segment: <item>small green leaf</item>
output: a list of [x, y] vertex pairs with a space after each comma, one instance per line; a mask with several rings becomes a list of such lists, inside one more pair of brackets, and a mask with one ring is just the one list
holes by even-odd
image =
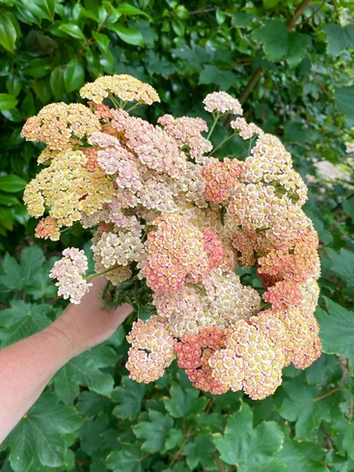
[[56, 100], [58, 100], [63, 96], [65, 92], [64, 75], [64, 70], [62, 66], [58, 66], [52, 70], [50, 77], [50, 86]]
[[211, 436], [206, 434], [200, 433], [195, 436], [192, 440], [187, 443], [183, 450], [183, 455], [186, 456], [186, 461], [191, 470], [193, 470], [200, 464], [204, 469], [209, 470], [213, 470], [215, 463], [212, 453], [216, 450], [211, 437]]
[[107, 53], [108, 52], [110, 40], [108, 36], [104, 34], [95, 32], [96, 31], [92, 31], [92, 35], [101, 52], [103, 53]]
[[282, 417], [290, 421], [296, 421], [295, 426], [295, 430], [296, 434], [295, 438], [300, 440], [308, 438], [314, 429], [318, 428], [322, 420], [330, 421], [331, 417], [329, 409], [325, 402], [321, 401], [314, 401], [320, 395], [317, 386], [307, 386], [304, 379], [300, 380], [297, 378], [294, 380], [283, 382], [283, 386], [288, 394], [289, 398], [285, 399], [278, 411]]
[[263, 44], [267, 59], [274, 62], [280, 61], [287, 53], [289, 45], [289, 33], [286, 25], [284, 21], [274, 19], [274, 20], [264, 20], [264, 26], [258, 29], [251, 34], [251, 38], [258, 42], [264, 43]]
[[79, 39], [85, 41], [85, 36], [81, 30], [77, 25], [73, 24], [61, 24], [58, 29], [77, 39]]
[[0, 110], [9, 110], [17, 106], [18, 100], [15, 96], [5, 93], [0, 93]]
[[4, 47], [7, 50], [12, 53], [13, 52], [17, 37], [17, 33], [12, 14], [6, 11], [2, 10], [0, 18], [0, 45]]
[[122, 41], [129, 44], [139, 46], [143, 46], [144, 44], [144, 40], [142, 35], [140, 31], [134, 28], [129, 28], [122, 25], [116, 24], [110, 24], [112, 25], [107, 25], [107, 28], [115, 32]]
[[64, 71], [64, 82], [66, 91], [69, 93], [79, 89], [81, 87], [82, 87], [85, 81], [85, 70], [81, 62], [76, 59], [72, 59], [67, 65]]
[[354, 345], [353, 341], [354, 337], [354, 312], [348, 310], [325, 296], [326, 305], [328, 310], [329, 315], [323, 309], [317, 309], [316, 316], [320, 326], [320, 338], [322, 342], [323, 351], [329, 354], [343, 355], [348, 357], [351, 367], [354, 367]]
[[168, 435], [168, 431], [173, 427], [173, 422], [172, 417], [166, 416], [159, 412], [154, 410], [150, 410], [149, 415], [150, 421], [144, 421], [139, 423], [133, 427], [134, 434], [141, 439], [145, 439], [141, 447], [145, 451], [152, 453], [159, 451], [163, 451], [165, 446], [165, 442]]
[[186, 417], [191, 414], [195, 414], [204, 410], [208, 402], [208, 399], [204, 397], [199, 398], [199, 390], [192, 388], [188, 388], [184, 390], [179, 386], [173, 385], [170, 390], [171, 398], [165, 398], [164, 400], [165, 408], [173, 417], [177, 418]]
[[143, 472], [142, 465], [140, 459], [142, 455], [138, 446], [128, 446], [122, 450], [109, 454], [106, 460], [106, 465], [108, 469], [114, 472]]
[[264, 8], [268, 9], [273, 8], [279, 3], [279, 0], [262, 0], [263, 2], [263, 4]]
[[[25, 180], [18, 176], [13, 174], [9, 175], [8, 175], [0, 177], [0, 190], [10, 193], [15, 193], [23, 190], [27, 184]], [[1, 96], [3, 94], [0, 94], [0, 98]]]
[[142, 15], [146, 17], [151, 21], [152, 21], [150, 16], [148, 14], [132, 5], [126, 3], [122, 3], [114, 10], [121, 15], [130, 16]]
[[20, 200], [19, 202], [18, 198], [12, 195], [0, 194], [0, 205], [21, 205]]
[[220, 70], [217, 66], [211, 65], [205, 65], [199, 76], [199, 84], [214, 84], [219, 85], [220, 89], [226, 91], [232, 86], [236, 85], [238, 80], [236, 74], [228, 70]]
[[36, 18], [43, 19], [47, 19], [53, 22], [54, 18], [54, 15], [56, 3], [55, 0], [22, 0], [22, 5]]
[[251, 14], [243, 12], [237, 12], [232, 14], [232, 25], [236, 27], [246, 27], [250, 25], [255, 18], [255, 16]]
[[122, 382], [123, 386], [115, 389], [112, 394], [112, 400], [118, 404], [113, 411], [113, 415], [123, 419], [130, 418], [135, 418], [140, 413], [141, 409], [141, 401], [144, 396], [145, 390], [145, 385], [136, 382], [132, 380], [127, 377], [123, 377]]

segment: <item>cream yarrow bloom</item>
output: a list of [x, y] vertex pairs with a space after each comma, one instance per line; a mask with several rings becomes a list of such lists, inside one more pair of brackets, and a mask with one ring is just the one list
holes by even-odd
[[87, 282], [83, 277], [86, 273], [88, 266], [87, 258], [83, 250], [80, 250], [76, 248], [68, 248], [63, 251], [63, 258], [55, 263], [49, 275], [52, 278], [58, 279], [57, 285], [58, 287], [58, 296], [62, 295], [64, 299], [70, 298], [71, 303], [79, 304], [82, 297], [89, 289], [92, 284]]
[[136, 101], [151, 105], [155, 101], [160, 102], [159, 96], [153, 87], [127, 74], [122, 74], [120, 75], [106, 76], [100, 77], [93, 82], [87, 84], [80, 89], [80, 94], [82, 98], [86, 98], [93, 101], [94, 103], [99, 104], [110, 95], [113, 95], [121, 99], [123, 102]]

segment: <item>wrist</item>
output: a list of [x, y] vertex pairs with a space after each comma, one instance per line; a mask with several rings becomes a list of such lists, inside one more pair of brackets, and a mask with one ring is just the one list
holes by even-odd
[[74, 357], [78, 355], [83, 351], [78, 344], [75, 338], [74, 331], [70, 325], [65, 318], [61, 316], [57, 319], [49, 326], [43, 332], [51, 337], [53, 341], [63, 353], [67, 357], [67, 361]]

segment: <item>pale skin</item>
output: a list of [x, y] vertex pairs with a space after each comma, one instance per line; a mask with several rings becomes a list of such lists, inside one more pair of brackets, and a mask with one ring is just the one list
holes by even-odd
[[92, 347], [101, 343], [109, 338], [132, 311], [132, 307], [128, 304], [124, 304], [114, 310], [104, 308], [101, 299], [101, 294], [106, 281], [102, 276], [94, 280], [89, 292], [84, 296], [79, 305], [70, 304], [61, 315], [46, 329], [0, 351], [0, 444], [38, 398], [53, 375], [72, 358]]

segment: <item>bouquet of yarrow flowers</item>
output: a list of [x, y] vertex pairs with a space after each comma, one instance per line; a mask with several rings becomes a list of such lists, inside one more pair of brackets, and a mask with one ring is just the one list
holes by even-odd
[[[215, 92], [207, 95], [203, 102], [206, 111], [212, 114], [214, 121], [210, 131], [202, 118], [161, 116], [156, 126], [129, 113], [139, 105], [161, 101], [151, 86], [128, 75], [103, 76], [79, 90], [81, 97], [88, 100], [88, 106], [81, 104], [54, 103], [44, 107], [37, 115], [28, 119], [21, 133], [25, 138], [47, 144], [37, 161], [45, 166], [25, 188], [24, 199], [30, 215], [42, 218], [36, 228], [36, 237], [58, 240], [62, 229], [78, 222], [85, 228], [92, 228], [92, 248], [96, 274], [86, 276], [88, 262], [83, 250], [68, 247], [51, 271], [51, 277], [56, 278], [59, 294], [77, 304], [89, 288], [92, 276], [105, 274], [107, 285], [103, 295], [106, 305], [115, 306], [127, 300], [137, 309], [127, 340], [131, 345], [126, 366], [135, 381], [148, 383], [159, 378], [175, 358], [196, 388], [216, 394], [241, 390], [255, 400], [271, 395], [281, 383], [282, 369], [292, 363], [296, 368], [305, 369], [320, 356], [319, 327], [314, 315], [319, 293], [317, 282], [320, 272], [317, 235], [311, 221], [301, 209], [307, 198], [307, 188], [300, 176], [293, 168], [291, 156], [277, 137], [265, 133], [253, 123], [245, 121], [239, 101], [225, 92]], [[211, 136], [217, 121], [227, 114], [232, 115], [228, 139], [237, 134], [249, 142], [249, 156], [243, 160], [215, 157]], [[241, 283], [238, 267], [247, 268], [254, 267], [264, 286], [260, 290]], [[145, 322], [139, 318], [140, 308], [148, 305], [152, 314]]]

